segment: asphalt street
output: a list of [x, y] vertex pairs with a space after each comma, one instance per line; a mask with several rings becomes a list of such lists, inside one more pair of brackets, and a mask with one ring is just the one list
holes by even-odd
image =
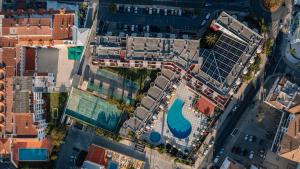
[[[207, 1], [203, 0], [195, 1], [197, 0], [190, 0], [184, 1], [186, 0], [165, 1], [147, 0], [146, 0], [104, 0], [101, 2], [106, 3], [111, 3], [130, 4], [135, 4], [148, 5], [167, 6], [179, 7], [188, 8], [203, 8], [206, 10], [214, 11], [217, 10], [239, 11], [245, 12], [247, 9], [248, 11], [248, 6], [249, 0], [233, 1], [234, 2], [230, 1], [232, 3], [227, 3], [229, 2], [225, 0], [216, 2]], [[205, 6], [206, 3], [210, 4], [208, 5], [210, 6]], [[243, 6], [243, 8], [240, 7]]]

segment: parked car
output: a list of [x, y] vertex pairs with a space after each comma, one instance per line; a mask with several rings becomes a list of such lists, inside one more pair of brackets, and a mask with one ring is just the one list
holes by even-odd
[[253, 149], [252, 151], [250, 151], [249, 159], [253, 159], [254, 153]]
[[243, 156], [247, 156], [248, 155], [248, 151], [249, 150], [245, 149], [243, 151]]
[[216, 164], [217, 163], [218, 163], [220, 156], [217, 155], [214, 160], [213, 162]]
[[252, 142], [253, 140], [253, 136], [251, 134], [249, 137], [249, 142]]
[[210, 13], [208, 13], [205, 18], [208, 20], [210, 16]]
[[152, 12], [152, 8], [149, 8], [149, 13], [151, 16]]
[[245, 141], [247, 141], [249, 137], [249, 135], [247, 133], [244, 138]]
[[164, 9], [164, 15], [167, 15], [168, 14], [168, 10], [166, 9]]
[[205, 3], [205, 5], [206, 7], [211, 6], [213, 5], [209, 3]]
[[138, 8], [136, 7], [135, 6], [134, 13], [137, 13], [138, 12]]
[[205, 20], [203, 20], [201, 24], [201, 26], [204, 26], [205, 25], [207, 21]]
[[181, 16], [182, 14], [182, 10], [180, 8], [178, 11], [178, 15]]

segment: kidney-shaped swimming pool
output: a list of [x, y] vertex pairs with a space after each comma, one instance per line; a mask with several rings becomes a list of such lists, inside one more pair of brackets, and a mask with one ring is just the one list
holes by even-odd
[[182, 113], [182, 109], [184, 104], [184, 101], [180, 99], [176, 98], [170, 108], [168, 112], [167, 119], [167, 123], [170, 130], [173, 135], [178, 138], [181, 139], [188, 137], [190, 135], [192, 128], [191, 123], [186, 119], [185, 118]]

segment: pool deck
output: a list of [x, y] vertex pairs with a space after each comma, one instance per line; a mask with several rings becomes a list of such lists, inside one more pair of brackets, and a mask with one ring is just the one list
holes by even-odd
[[[206, 116], [205, 116], [200, 113], [195, 113], [191, 106], [192, 106], [193, 99], [195, 95], [184, 83], [180, 83], [176, 90], [171, 96], [170, 100], [169, 98], [167, 109], [162, 112], [158, 114], [158, 119], [154, 121], [152, 131], [156, 131], [162, 135], [162, 142], [167, 142], [181, 149], [181, 150], [188, 149], [190, 150], [192, 147], [193, 141], [198, 139], [202, 129], [204, 129], [205, 125], [200, 125], [205, 122], [206, 118]], [[190, 122], [192, 126], [192, 130], [190, 135], [187, 138], [183, 139], [179, 139], [173, 136], [173, 135], [170, 131], [167, 124], [167, 113], [169, 109], [173, 103], [176, 98], [182, 99], [185, 103], [182, 110], [183, 114], [184, 117]], [[146, 133], [147, 136], [151, 131]]]

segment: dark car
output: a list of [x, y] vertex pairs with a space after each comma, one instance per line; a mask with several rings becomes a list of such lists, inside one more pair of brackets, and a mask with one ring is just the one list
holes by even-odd
[[247, 156], [248, 155], [248, 151], [249, 150], [245, 149], [243, 151], [243, 156]]

